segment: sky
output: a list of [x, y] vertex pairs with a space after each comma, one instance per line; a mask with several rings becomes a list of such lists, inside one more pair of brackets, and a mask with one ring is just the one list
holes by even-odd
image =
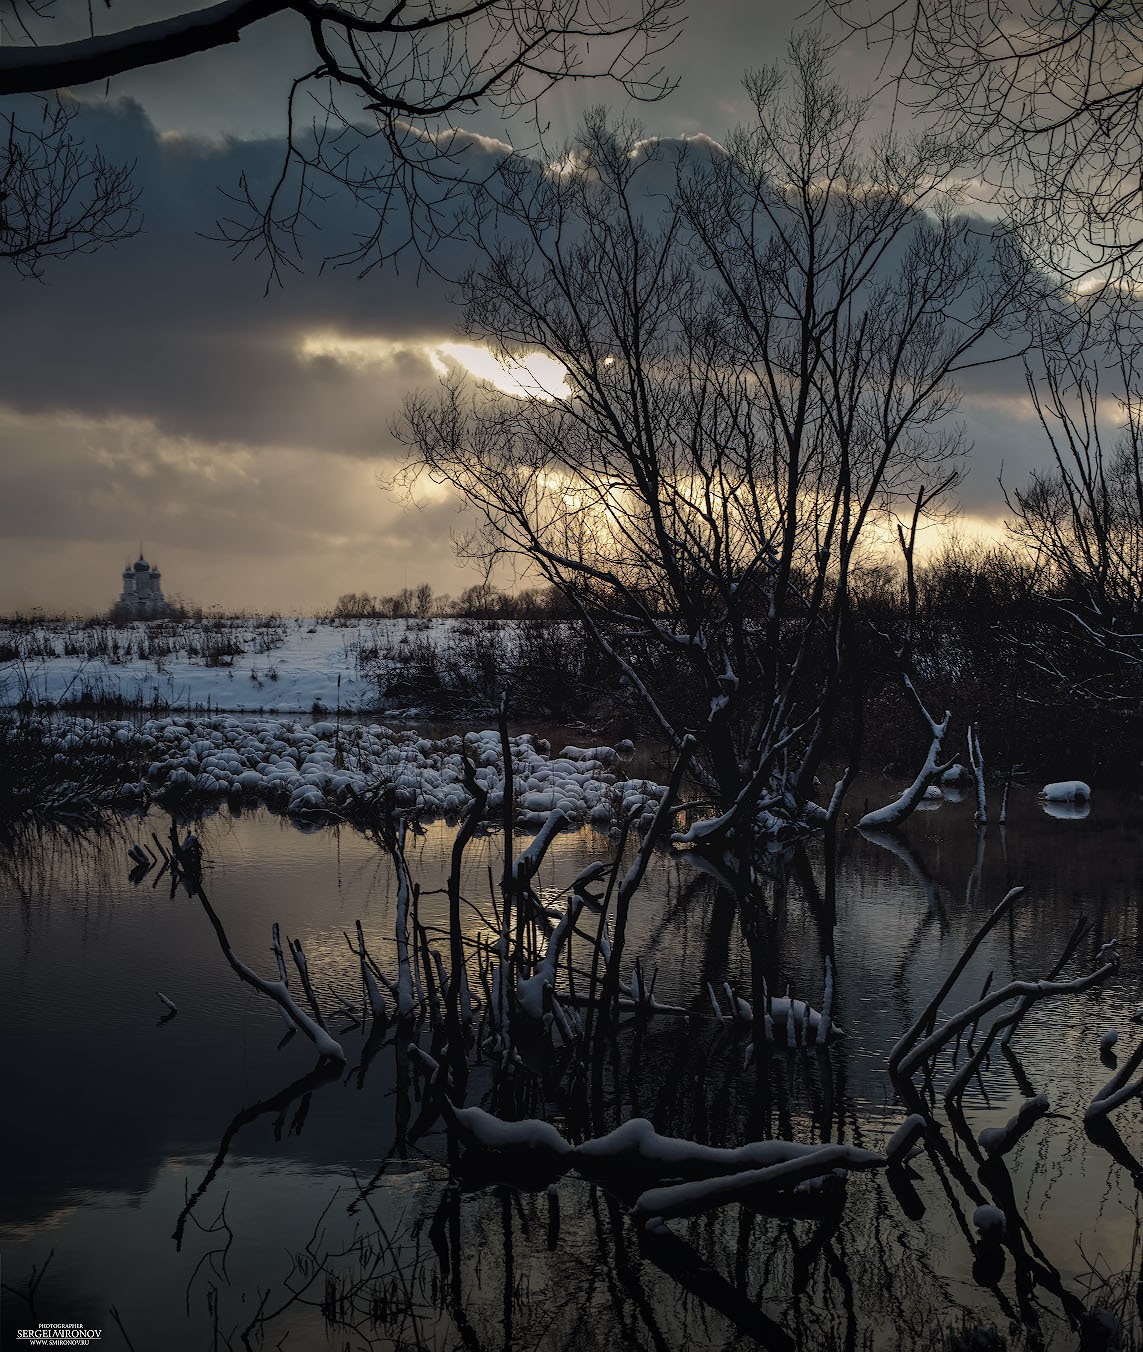
[[[454, 364], [485, 371], [482, 352], [459, 346], [449, 287], [409, 262], [359, 276], [353, 268], [321, 268], [322, 256], [351, 238], [351, 209], [342, 200], [326, 203], [300, 272], [267, 292], [265, 267], [253, 258], [235, 259], [213, 236], [242, 174], [257, 186], [273, 173], [281, 152], [288, 82], [314, 62], [304, 33], [289, 15], [257, 27], [234, 46], [86, 89], [79, 127], [113, 159], [134, 163], [145, 228], [113, 248], [48, 264], [41, 283], [0, 264], [0, 610], [96, 613], [116, 600], [123, 566], [140, 551], [161, 568], [166, 594], [205, 608], [308, 614], [329, 608], [347, 590], [383, 594], [427, 581], [437, 592], [458, 593], [481, 576], [457, 560], [453, 540], [464, 524], [456, 503], [439, 493], [412, 504], [384, 486], [401, 457], [390, 427], [408, 391], [436, 384]], [[778, 59], [803, 5], [711, 0], [688, 18], [667, 60], [679, 87], [665, 100], [636, 109], [650, 135], [724, 137], [749, 109], [740, 81], [746, 67]], [[961, 495], [967, 530], [989, 529], [1004, 511], [997, 475], [1018, 484], [1045, 453], [1017, 361], [985, 371], [965, 386], [961, 414], [974, 445]], [[616, 95], [605, 86], [554, 89], [543, 107], [553, 138], [571, 134], [585, 106]], [[874, 58], [855, 45], [840, 53], [837, 73], [863, 88], [876, 76]], [[93, 10], [106, 29], [155, 15], [155, 3], [119, 3]], [[480, 137], [511, 136], [491, 112], [476, 110], [465, 126]]]

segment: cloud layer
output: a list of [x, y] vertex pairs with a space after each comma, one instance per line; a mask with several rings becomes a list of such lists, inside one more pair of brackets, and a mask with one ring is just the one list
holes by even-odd
[[[231, 258], [212, 234], [242, 173], [256, 191], [276, 175], [283, 147], [276, 139], [208, 141], [158, 131], [138, 102], [85, 106], [81, 122], [110, 158], [135, 163], [146, 220], [144, 232], [118, 247], [51, 266], [42, 285], [0, 269], [0, 607], [99, 610], [114, 598], [124, 557], [142, 544], [162, 564], [166, 588], [195, 603], [301, 612], [331, 605], [344, 590], [383, 592], [427, 579], [437, 590], [457, 591], [474, 579], [455, 563], [450, 534], [459, 525], [454, 507], [443, 500], [413, 513], [376, 485], [400, 456], [388, 427], [409, 388], [435, 382], [456, 322], [446, 283], [411, 259], [395, 270], [320, 269], [321, 256], [345, 247], [361, 224], [343, 198], [312, 204], [316, 225], [302, 242], [306, 268], [265, 295], [266, 268], [256, 257]], [[973, 514], [987, 519], [1003, 509], [996, 480], [1001, 458], [1017, 483], [1040, 452], [1018, 365], [987, 368], [966, 381], [962, 412], [977, 446], [963, 501]], [[458, 244], [444, 246], [436, 260], [445, 272], [459, 273], [465, 255]]]
[[[398, 453], [388, 429], [407, 388], [440, 379], [430, 349], [452, 338], [453, 315], [440, 279], [410, 266], [357, 278], [348, 269], [319, 272], [320, 254], [287, 287], [264, 294], [265, 270], [255, 258], [232, 259], [209, 234], [241, 172], [255, 185], [275, 171], [282, 149], [276, 141], [207, 144], [158, 134], [137, 103], [86, 108], [82, 124], [110, 158], [135, 162], [146, 218], [145, 231], [117, 247], [50, 266], [43, 285], [0, 273], [0, 574], [0, 608], [97, 609], [110, 604], [124, 556], [140, 542], [163, 563], [167, 587], [198, 603], [301, 610], [330, 605], [344, 589], [383, 590], [428, 578], [439, 590], [464, 585], [448, 538], [454, 511], [409, 512], [376, 486]], [[323, 353], [311, 340], [324, 333], [359, 342], [357, 354]], [[353, 223], [345, 217], [324, 221], [326, 241], [343, 239]]]

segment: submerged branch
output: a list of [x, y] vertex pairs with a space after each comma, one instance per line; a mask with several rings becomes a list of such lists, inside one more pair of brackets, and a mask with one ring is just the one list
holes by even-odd
[[283, 980], [269, 981], [261, 977], [238, 958], [232, 949], [221, 921], [200, 885], [194, 892], [202, 905], [213, 927], [224, 955], [232, 968], [242, 981], [272, 999], [284, 1013], [290, 1023], [299, 1030], [313, 1043], [319, 1054], [319, 1065], [327, 1062], [342, 1064], [346, 1063], [346, 1056], [339, 1043], [334, 1040], [323, 1027], [303, 1011], [293, 998]]

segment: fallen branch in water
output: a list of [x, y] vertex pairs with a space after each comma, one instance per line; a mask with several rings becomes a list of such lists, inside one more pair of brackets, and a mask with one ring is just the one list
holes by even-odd
[[955, 1015], [928, 1037], [919, 1043], [899, 1061], [898, 1071], [903, 1076], [909, 1076], [924, 1062], [934, 1055], [960, 1032], [989, 1012], [1010, 1000], [1025, 997], [1031, 1002], [1057, 995], [1068, 994], [1079, 994], [1101, 983], [1118, 970], [1118, 958], [1102, 965], [1084, 976], [1067, 982], [1039, 981], [1013, 981]]
[[1143, 1040], [1135, 1050], [1095, 1095], [1085, 1111], [1085, 1122], [1090, 1124], [1106, 1117], [1109, 1112], [1143, 1092], [1143, 1076], [1133, 1081], [1131, 1077], [1143, 1062]]
[[281, 967], [278, 981], [268, 981], [260, 976], [238, 958], [233, 951], [221, 921], [211, 905], [203, 889], [200, 885], [194, 893], [202, 905], [215, 932], [224, 955], [232, 968], [242, 981], [264, 994], [274, 1001], [290, 1023], [304, 1034], [314, 1045], [319, 1055], [319, 1065], [326, 1063], [346, 1064], [346, 1056], [341, 1047], [318, 1022], [303, 1011], [291, 995], [281, 974], [285, 967]]

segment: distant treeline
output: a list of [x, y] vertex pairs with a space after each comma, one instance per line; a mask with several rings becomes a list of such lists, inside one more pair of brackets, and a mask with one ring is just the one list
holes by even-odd
[[168, 612], [162, 618], [145, 620], [125, 613], [116, 606], [93, 615], [66, 611], [51, 611], [39, 606], [0, 615], [0, 626], [9, 630], [25, 630], [48, 626], [67, 626], [79, 629], [130, 629], [142, 622], [160, 631], [188, 625], [206, 628], [279, 626], [286, 621], [279, 612], [256, 612], [244, 610], [227, 610], [217, 605], [205, 607], [187, 602], [176, 596], [168, 601]]
[[952, 712], [952, 732], [945, 745], [951, 755], [964, 746], [964, 730], [971, 721], [979, 727], [992, 774], [1003, 775], [1015, 764], [1052, 775], [1139, 784], [1143, 767], [1143, 661], [1138, 639], [1143, 626], [1135, 594], [1097, 594], [1089, 584], [1016, 547], [952, 544], [916, 570], [916, 605], [911, 627], [906, 580], [898, 569], [871, 570], [863, 575], [856, 603], [862, 658], [850, 707], [860, 704], [869, 769], [913, 765], [924, 734], [900, 678], [899, 652], [909, 642], [915, 676], [930, 710]]
[[568, 602], [552, 588], [529, 588], [514, 592], [506, 592], [490, 584], [474, 584], [455, 597], [447, 593], [434, 593], [430, 585], [423, 583], [415, 587], [406, 587], [391, 595], [374, 595], [364, 592], [348, 592], [339, 597], [330, 614], [334, 620], [397, 618], [554, 619], [569, 618], [573, 612]]

